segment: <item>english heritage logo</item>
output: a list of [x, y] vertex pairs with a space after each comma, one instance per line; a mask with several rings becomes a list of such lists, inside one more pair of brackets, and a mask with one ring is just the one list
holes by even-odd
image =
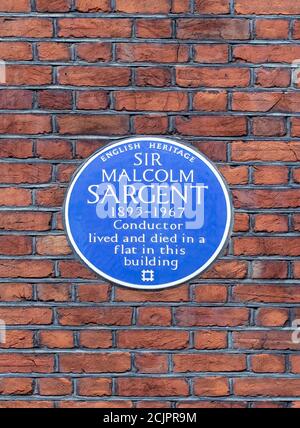
[[85, 264], [102, 277], [114, 283], [132, 288], [149, 290], [166, 288], [183, 283], [198, 275], [210, 266], [220, 254], [225, 245], [230, 234], [233, 214], [228, 189], [222, 177], [214, 165], [205, 157], [192, 147], [176, 140], [150, 137], [128, 139], [114, 143], [103, 148], [87, 160], [75, 174], [67, 193], [64, 212], [64, 217], [67, 235], [74, 250]]

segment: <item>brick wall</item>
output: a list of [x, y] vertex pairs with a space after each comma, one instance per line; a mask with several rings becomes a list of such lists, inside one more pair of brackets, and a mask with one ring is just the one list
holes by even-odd
[[[291, 63], [300, 57], [300, 1], [290, 0], [0, 0], [0, 59], [6, 61], [6, 81], [0, 88], [0, 155], [1, 159], [0, 190], [0, 318], [8, 324], [7, 340], [0, 353], [0, 407], [81, 407], [90, 406], [165, 407], [220, 406], [225, 407], [300, 406], [300, 345], [293, 344], [289, 327], [294, 319], [300, 318], [300, 166], [300, 91], [291, 79]], [[72, 173], [84, 159], [104, 144], [118, 138], [138, 134], [179, 136], [192, 143], [218, 164], [231, 187], [236, 210], [234, 233], [226, 255], [205, 274], [188, 284], [170, 290], [150, 293], [129, 290], [104, 284], [74, 258], [66, 242], [61, 221], [61, 205]]]

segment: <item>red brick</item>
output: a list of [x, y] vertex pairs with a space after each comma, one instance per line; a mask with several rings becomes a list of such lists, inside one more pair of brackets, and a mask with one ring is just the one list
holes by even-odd
[[197, 148], [204, 154], [208, 157], [213, 161], [226, 161], [227, 157], [226, 146], [227, 146], [226, 142], [222, 141], [201, 141], [199, 142], [193, 142], [193, 145]]
[[163, 64], [164, 63], [183, 63], [188, 61], [189, 53], [188, 47], [185, 45], [168, 44], [148, 43], [138, 43], [134, 44], [130, 43], [118, 43], [117, 46], [117, 60], [121, 62], [147, 62]]
[[51, 261], [41, 260], [2, 260], [0, 267], [0, 277], [5, 278], [5, 277], [18, 278], [44, 278], [48, 277], [53, 276], [53, 264]]
[[82, 302], [97, 302], [95, 303], [108, 301], [110, 294], [110, 289], [108, 285], [106, 284], [81, 284], [83, 285], [78, 285], [77, 290], [77, 292], [78, 300]]
[[44, 378], [38, 380], [39, 389], [40, 395], [47, 396], [63, 396], [72, 394], [72, 380], [67, 378]]
[[130, 69], [123, 67], [107, 67], [77, 66], [69, 66], [65, 67], [59, 67], [59, 84], [78, 86], [127, 86], [130, 82]]
[[38, 101], [39, 107], [43, 110], [64, 110], [71, 109], [72, 105], [72, 95], [70, 91], [60, 90], [46, 90], [38, 92]]
[[243, 372], [246, 368], [246, 359], [245, 355], [231, 354], [213, 354], [209, 353], [205, 354], [201, 354], [177, 354], [173, 356], [174, 364], [174, 371], [177, 372]]
[[28, 140], [26, 140], [20, 139], [22, 140], [14, 139], [1, 139], [0, 142], [0, 157], [3, 158], [19, 158], [19, 159], [32, 157], [33, 151], [33, 146], [32, 141]]
[[268, 39], [272, 40], [281, 39], [287, 39], [289, 36], [289, 20], [269, 19], [257, 19], [256, 22], [256, 37], [262, 39]]
[[248, 270], [248, 265], [246, 262], [238, 260], [223, 260], [218, 262], [217, 262], [210, 268], [206, 272], [202, 274], [202, 278], [209, 279], [232, 279], [232, 278], [236, 279], [240, 278], [241, 279], [246, 277]]
[[30, 0], [17, 0], [19, 1], [11, 0], [6, 0], [4, 3], [0, 4], [0, 11], [8, 13], [9, 12], [30, 12], [31, 9]]
[[248, 167], [246, 166], [231, 166], [228, 165], [220, 167], [220, 171], [229, 185], [238, 185], [247, 184], [249, 179], [249, 174]]
[[272, 308], [260, 308], [257, 313], [257, 316], [256, 323], [258, 326], [271, 327], [284, 327], [286, 324], [289, 318], [289, 313], [288, 309]]
[[143, 115], [134, 117], [134, 127], [137, 134], [166, 134], [168, 131], [169, 122], [168, 124], [168, 117], [157, 114], [151, 114], [147, 115], [143, 114]]
[[142, 400], [144, 401], [140, 401], [136, 402], [136, 408], [150, 408], [148, 409], [155, 408], [171, 408], [171, 403], [167, 401], [156, 401]]
[[61, 277], [66, 278], [74, 278], [93, 279], [97, 276], [93, 273], [87, 268], [80, 263], [76, 261], [70, 260], [60, 261], [59, 266]]
[[137, 322], [139, 325], [148, 326], [167, 326], [171, 325], [172, 319], [171, 309], [169, 308], [151, 307], [142, 307], [144, 308], [139, 308], [138, 313], [138, 318]]
[[59, 37], [96, 38], [125, 38], [131, 36], [131, 19], [108, 18], [62, 18], [58, 20], [59, 32]]
[[53, 33], [52, 23], [50, 19], [38, 18], [32, 18], [16, 17], [10, 18], [0, 17], [0, 37], [28, 37], [33, 38], [52, 37]]
[[227, 286], [209, 284], [211, 285], [199, 285], [195, 287], [194, 294], [194, 299], [196, 302], [203, 303], [225, 303], [227, 299]]
[[38, 307], [30, 308], [26, 307], [22, 308], [4, 307], [0, 309], [0, 318], [5, 320], [6, 324], [10, 325], [14, 325], [18, 324], [23, 325], [27, 325], [34, 324], [32, 325], [46, 324], [50, 324], [52, 321], [52, 310], [48, 308], [36, 308]]
[[221, 116], [216, 117], [212, 116], [194, 116], [184, 117], [180, 117], [176, 117], [176, 126], [178, 133], [183, 135], [200, 136], [214, 136], [218, 137], [225, 136], [241, 136], [246, 134], [247, 130], [246, 131], [247, 125], [245, 117]]
[[249, 215], [245, 213], [235, 213], [234, 224], [234, 232], [244, 232], [248, 231], [250, 226], [249, 223]]
[[298, 93], [286, 92], [287, 93], [275, 92], [259, 92], [255, 93], [237, 93], [233, 94], [233, 110], [244, 111], [250, 111], [257, 112], [255, 111], [268, 112], [297, 112], [299, 107], [300, 97]]
[[287, 278], [287, 274], [288, 268], [286, 261], [272, 261], [266, 260], [264, 261], [254, 261], [252, 266], [253, 270], [252, 279], [283, 279]]
[[[43, 85], [52, 83], [52, 67], [48, 66], [40, 65], [32, 66], [34, 65], [6, 65], [6, 83], [10, 85], [18, 85], [22, 86], [27, 85]], [[32, 120], [36, 120], [33, 118], [38, 118], [42, 119], [41, 116], [35, 115], [28, 115]]]
[[1, 183], [14, 183], [18, 184], [25, 183], [44, 183], [48, 182], [51, 178], [51, 165], [45, 164], [39, 164], [7, 163], [3, 163], [1, 169]]
[[[60, 355], [60, 370], [67, 373], [114, 373], [112, 372], [121, 373], [126, 372], [130, 370], [131, 366], [131, 361], [129, 353], [116, 352], [112, 353], [105, 353], [97, 354], [93, 353], [91, 354], [87, 353], [65, 354]], [[1, 356], [0, 359], [1, 362]]]
[[57, 302], [64, 302], [69, 300], [71, 295], [71, 292], [70, 285], [66, 284], [60, 284], [62, 283], [56, 284], [48, 284], [42, 283], [44, 284], [39, 284], [37, 285], [37, 289], [38, 299], [42, 301]]
[[147, 353], [135, 354], [135, 366], [137, 369], [138, 373], [145, 373], [149, 374], [156, 373], [168, 373], [168, 359], [167, 355], [160, 354], [154, 353], [156, 354]]
[[251, 285], [238, 285], [234, 287], [233, 292], [233, 297], [234, 301], [241, 302], [248, 302], [271, 303], [298, 303], [300, 300], [300, 287], [293, 285], [289, 286], [277, 285], [266, 285], [255, 284]]
[[296, 261], [294, 263], [294, 278], [299, 279], [300, 277], [300, 263]]
[[76, 0], [76, 9], [80, 12], [107, 12], [111, 11], [110, 0]]
[[189, 12], [190, 10], [190, 4], [189, 0], [172, 0], [172, 13], [180, 13]]
[[78, 394], [84, 396], [90, 396], [94, 397], [101, 396], [110, 396], [111, 394], [112, 387], [112, 383], [111, 379], [103, 378], [83, 378], [78, 380]]
[[76, 401], [63, 400], [59, 402], [59, 408], [98, 408], [102, 409], [105, 408], [110, 409], [117, 408], [115, 409], [124, 408], [132, 408], [133, 406], [132, 402], [127, 400], [121, 400], [99, 401], [80, 401], [76, 400]]
[[1, 55], [1, 59], [4, 60], [32, 60], [33, 57], [32, 52], [32, 48], [30, 44], [31, 43], [23, 42], [0, 42]]
[[259, 214], [255, 216], [254, 230], [257, 232], [268, 232], [272, 233], [281, 232], [287, 232], [288, 230], [288, 218], [286, 215], [270, 214]]
[[150, 379], [144, 378], [119, 378], [117, 381], [119, 395], [124, 396], [138, 396], [151, 397], [158, 396], [156, 397], [171, 396], [188, 396], [189, 394], [188, 390], [189, 390], [187, 381], [185, 379], [177, 378], [157, 378], [151, 377]]
[[47, 0], [36, 0], [36, 8], [38, 12], [67, 12], [70, 10], [71, 6], [71, 1], [69, 0], [52, 0], [50, 4]]
[[50, 140], [36, 140], [36, 156], [45, 159], [72, 159], [72, 145], [69, 141], [59, 140]]
[[233, 51], [233, 56], [235, 61], [253, 63], [257, 64], [264, 63], [292, 63], [295, 58], [299, 58], [300, 54], [300, 45], [289, 45], [289, 49], [286, 49], [286, 45], [282, 44], [274, 44], [263, 45], [259, 44], [257, 45], [244, 45], [236, 46]]
[[188, 291], [189, 291], [187, 286], [183, 286], [174, 288], [157, 291], [150, 291], [132, 290], [118, 287], [115, 291], [116, 293], [115, 297], [115, 301], [124, 302], [174, 302], [179, 303], [188, 301]]
[[21, 349], [32, 348], [33, 346], [33, 331], [27, 330], [7, 330], [6, 333], [6, 341], [5, 343], [1, 343], [1, 348], [6, 348], [4, 349], [12, 348]]
[[248, 405], [246, 402], [220, 401], [206, 401], [200, 400], [202, 401], [185, 401], [177, 405], [177, 408], [196, 408], [194, 409], [202, 408], [206, 409], [207, 408], [212, 408], [214, 409], [225, 408], [244, 409], [248, 407]]
[[227, 348], [227, 334], [225, 331], [203, 330], [199, 330], [201, 331], [196, 331], [194, 334], [194, 340], [195, 344], [194, 345], [195, 349], [209, 349], [207, 350], [216, 349], [222, 349]]
[[188, 107], [188, 97], [186, 93], [182, 92], [171, 92], [147, 91], [144, 92], [140, 91], [124, 91], [115, 93], [115, 106], [116, 110], [137, 111], [142, 111], [146, 110], [153, 111], [168, 111], [166, 112], [175, 111], [185, 111]]
[[189, 67], [178, 66], [176, 70], [176, 82], [179, 86], [186, 87], [197, 87], [202, 86], [215, 88], [216, 87], [224, 88], [229, 87], [237, 87], [248, 86], [250, 77], [249, 69], [245, 68], [240, 68], [240, 69], [229, 67], [216, 68], [212, 67]]
[[10, 110], [24, 110], [32, 108], [33, 100], [33, 95], [32, 91], [22, 90], [10, 90], [2, 89], [0, 93], [0, 108]]
[[77, 92], [77, 107], [78, 109], [87, 110], [105, 110], [108, 106], [109, 101], [108, 97], [108, 93], [103, 91], [79, 91], [81, 92]]
[[235, 332], [233, 336], [235, 348], [244, 349], [272, 350], [295, 350], [299, 349], [299, 344], [294, 344], [291, 340], [291, 331], [247, 331], [242, 332]]
[[69, 183], [77, 167], [76, 165], [68, 164], [63, 165], [63, 164], [58, 166], [58, 170], [57, 175], [58, 180], [63, 183], [65, 182]]
[[161, 39], [166, 38], [171, 38], [172, 34], [172, 21], [169, 19], [138, 19], [136, 22], [136, 33], [137, 37], [142, 38], [157, 38]]
[[260, 237], [240, 237], [234, 239], [234, 254], [237, 255], [273, 255], [296, 256], [300, 256], [300, 237]]
[[293, 137], [297, 137], [300, 136], [300, 120], [297, 118], [292, 118], [292, 128], [291, 133]]
[[195, 8], [196, 12], [203, 14], [225, 14], [229, 13], [230, 9], [230, 4], [229, 0], [196, 0], [195, 4]]
[[137, 349], [168, 349], [172, 350], [181, 349], [185, 349], [188, 345], [189, 339], [188, 332], [178, 330], [174, 331], [162, 330], [123, 330], [117, 332], [117, 343], [120, 348]]
[[51, 214], [42, 212], [25, 212], [17, 211], [11, 212], [7, 211], [0, 213], [0, 230], [25, 230], [32, 231], [30, 230], [41, 231], [46, 231], [50, 229]]
[[189, 308], [183, 307], [177, 309], [175, 313], [176, 322], [178, 326], [218, 326], [222, 327], [247, 325], [249, 321], [249, 311], [245, 308], [207, 308], [191, 307]]
[[171, 85], [171, 71], [165, 68], [151, 67], [145, 68], [136, 68], [136, 84], [139, 86], [148, 86], [163, 87]]
[[53, 408], [54, 406], [54, 402], [48, 401], [42, 400], [44, 401], [34, 400], [36, 401], [26, 400], [27, 401], [21, 400], [13, 400], [9, 401], [1, 400], [0, 403], [0, 408], [31, 408], [29, 409], [38, 408]]
[[85, 348], [96, 349], [104, 349], [111, 348], [112, 346], [112, 333], [109, 331], [103, 331], [105, 330], [97, 331], [92, 330], [88, 331], [81, 331], [80, 334], [80, 345]]
[[299, 231], [300, 229], [300, 215], [298, 214], [294, 214], [293, 219], [293, 227], [295, 231]]
[[288, 182], [288, 168], [283, 166], [254, 166], [254, 184], [264, 185], [287, 184]]
[[268, 189], [270, 190], [234, 190], [233, 194], [234, 198], [235, 208], [241, 208], [245, 209], [249, 208], [251, 209], [258, 208], [295, 208], [299, 207], [299, 202], [300, 192], [298, 189], [278, 190]]
[[9, 372], [14, 373], [52, 373], [54, 366], [54, 357], [49, 355], [15, 354], [11, 353], [7, 354], [3, 353], [0, 356], [0, 372], [3, 373]]
[[5, 302], [14, 301], [22, 301], [31, 300], [33, 295], [32, 291], [32, 286], [31, 284], [21, 283], [2, 283], [4, 284], [0, 284], [0, 301]]
[[114, 115], [111, 116], [107, 115], [89, 115], [62, 115], [58, 116], [58, 123], [59, 129], [61, 134], [66, 134], [77, 135], [75, 134], [88, 135], [92, 134], [99, 135], [106, 134], [113, 135], [123, 135], [127, 133], [129, 128], [129, 120], [128, 116]]
[[285, 371], [285, 360], [284, 356], [280, 355], [261, 354], [259, 355], [255, 355], [251, 357], [252, 370], [256, 373], [284, 373]]
[[6, 377], [8, 378], [0, 378], [0, 394], [7, 395], [29, 395], [33, 393], [33, 380], [29, 378], [10, 378]]
[[50, 133], [52, 128], [51, 125], [50, 116], [46, 115], [30, 114], [0, 114], [0, 134], [17, 134], [15, 135], [24, 134], [43, 134]]
[[241, 40], [246, 40], [250, 38], [249, 25], [249, 21], [246, 19], [238, 19], [232, 18], [228, 19], [224, 18], [219, 19], [209, 18], [185, 18], [183, 19], [178, 19], [177, 28], [177, 37], [180, 39], [190, 39], [201, 40], [205, 39], [210, 40], [232, 40], [236, 39]]
[[55, 187], [48, 187], [50, 188], [40, 189], [42, 190], [37, 190], [36, 195], [36, 204], [40, 206], [49, 207], [58, 207], [62, 206], [65, 194], [65, 188]]
[[112, 56], [112, 43], [81, 43], [76, 46], [76, 50], [78, 59], [89, 62], [107, 62], [111, 60]]
[[293, 170], [293, 179], [295, 183], [299, 184], [300, 182], [300, 168], [296, 168], [294, 169]]
[[32, 240], [30, 237], [24, 236], [17, 236], [13, 235], [9, 236], [5, 235], [6, 236], [0, 236], [0, 254], [3, 255], [15, 256], [22, 255], [27, 255], [32, 253]]
[[300, 160], [300, 143], [296, 142], [272, 141], [249, 141], [245, 142], [240, 141], [232, 143], [232, 160], [240, 162], [251, 161], [289, 161], [294, 162]]
[[0, 205], [3, 206], [26, 206], [31, 205], [31, 203], [32, 199], [30, 190], [18, 188], [8, 187], [10, 188], [0, 188], [0, 201], [1, 199]]
[[300, 22], [299, 20], [295, 20], [294, 23], [293, 34], [293, 38], [298, 39], [300, 38]]
[[228, 380], [227, 378], [217, 377], [206, 377], [201, 378], [196, 378], [194, 382], [194, 393], [198, 396], [227, 396], [230, 394]]
[[290, 357], [291, 369], [292, 373], [300, 373], [300, 364], [299, 355], [291, 355]]
[[228, 46], [225, 44], [198, 44], [194, 46], [195, 57], [195, 61], [201, 63], [228, 63]]
[[252, 123], [253, 129], [253, 135], [258, 136], [264, 137], [268, 137], [277, 136], [277, 137], [284, 136], [286, 133], [286, 126], [284, 118], [259, 117], [255, 117], [257, 118], [254, 118]]
[[88, 324], [117, 325], [121, 325], [125, 326], [131, 324], [132, 310], [129, 308], [112, 308], [104, 307], [102, 308], [68, 308], [58, 309], [58, 313], [59, 321], [61, 325], [79, 325]]
[[193, 101], [193, 105], [195, 110], [200, 111], [226, 111], [227, 103], [227, 93], [222, 91], [203, 91], [195, 93]]
[[297, 397], [300, 393], [300, 380], [296, 379], [284, 378], [279, 379], [269, 378], [245, 378], [241, 379], [235, 379], [234, 384], [234, 394], [242, 396], [257, 396], [288, 397]]
[[57, 348], [73, 348], [74, 344], [73, 337], [73, 332], [71, 331], [61, 331], [56, 329], [54, 330], [46, 330], [40, 331], [39, 336], [39, 342], [41, 347], [52, 348], [50, 349]]
[[66, 43], [52, 42], [41, 42], [37, 44], [37, 46], [39, 59], [43, 61], [66, 61], [70, 60], [70, 44]]
[[170, 12], [170, 2], [167, 0], [153, 0], [150, 2], [147, 0], [116, 0], [116, 12], [122, 12], [134, 14], [139, 13], [148, 14], [161, 14]]
[[300, 14], [300, 5], [292, 0], [285, 0], [284, 2], [279, 0], [269, 0], [268, 3], [261, 2], [260, 0], [252, 0], [250, 3], [246, 0], [236, 0], [235, 5], [235, 11], [239, 14], [248, 14], [267, 15], [271, 14], [272, 16], [277, 14], [281, 15], [288, 14], [286, 15]]
[[289, 86], [291, 81], [290, 70], [283, 68], [263, 68], [263, 67], [256, 70], [256, 85], [267, 88], [272, 88], [281, 87], [285, 88]]

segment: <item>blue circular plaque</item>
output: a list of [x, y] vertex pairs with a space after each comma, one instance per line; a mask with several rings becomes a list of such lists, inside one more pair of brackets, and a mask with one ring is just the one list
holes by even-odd
[[153, 290], [174, 286], [185, 282], [197, 276], [211, 265], [220, 254], [226, 244], [231, 231], [233, 213], [229, 193], [223, 178], [214, 165], [193, 147], [176, 140], [150, 137], [139, 137], [116, 142], [103, 148], [90, 157], [76, 172], [67, 192], [64, 209], [64, 218], [67, 235], [75, 252], [86, 265], [102, 277], [111, 282], [131, 288]]

